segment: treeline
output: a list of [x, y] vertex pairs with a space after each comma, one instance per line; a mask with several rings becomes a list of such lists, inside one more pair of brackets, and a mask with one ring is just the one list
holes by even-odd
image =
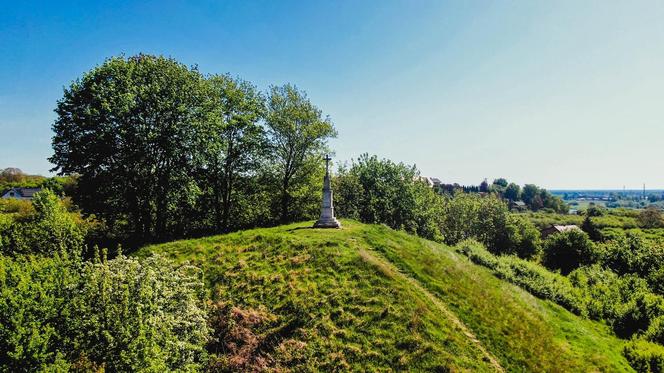
[[483, 195], [472, 193], [439, 194], [422, 181], [415, 166], [411, 166], [364, 154], [347, 166], [341, 167], [334, 180], [336, 210], [339, 216], [356, 219], [366, 223], [385, 224], [395, 229], [402, 230], [433, 240], [454, 244], [471, 237], [478, 239], [493, 251], [516, 253], [524, 257], [536, 256], [540, 249], [539, 232], [531, 222], [524, 217], [511, 214], [505, 201], [494, 194]]
[[263, 93], [249, 82], [227, 75], [203, 75], [194, 67], [189, 67], [167, 57], [142, 55], [111, 58], [85, 74], [65, 89], [63, 98], [57, 104], [53, 142], [54, 154], [50, 159], [60, 174], [77, 176], [77, 188], [72, 198], [86, 215], [93, 215], [107, 227], [107, 238], [133, 243], [212, 233], [312, 218], [318, 213], [322, 164], [319, 157], [325, 152], [327, 139], [337, 136], [332, 122], [310, 101], [305, 93], [292, 85], [273, 86]]
[[460, 192], [465, 193], [474, 193], [493, 194], [502, 199], [512, 202], [519, 201], [523, 201], [530, 211], [538, 211], [540, 210], [561, 213], [567, 213], [570, 207], [559, 197], [552, 194], [548, 191], [533, 184], [526, 184], [522, 187], [515, 183], [509, 182], [504, 178], [497, 178], [490, 185], [485, 179], [479, 186], [462, 186], [458, 184], [442, 184], [436, 188], [442, 194], [453, 195]]
[[47, 188], [59, 195], [72, 195], [76, 181], [74, 177], [69, 176], [63, 177], [46, 177], [39, 175], [31, 175], [24, 173], [21, 169], [10, 167], [0, 170], [0, 193], [12, 188], [18, 187], [23, 188]]

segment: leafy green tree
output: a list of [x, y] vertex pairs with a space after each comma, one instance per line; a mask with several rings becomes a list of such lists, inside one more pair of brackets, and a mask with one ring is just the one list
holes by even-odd
[[534, 259], [539, 257], [542, 249], [541, 244], [541, 236], [539, 231], [527, 218], [514, 214], [510, 214], [507, 219], [507, 223], [505, 229], [507, 233], [508, 241], [506, 245], [502, 248], [502, 253], [507, 254], [514, 254], [521, 258], [528, 259]]
[[181, 212], [190, 210], [200, 192], [191, 172], [201, 165], [201, 152], [209, 146], [209, 118], [211, 99], [202, 88], [204, 80], [197, 70], [167, 58], [140, 54], [132, 57], [114, 57], [96, 67], [65, 89], [64, 97], [57, 103], [53, 142], [54, 154], [50, 159], [59, 174], [80, 174], [75, 200], [87, 213], [93, 213], [102, 218], [111, 226], [126, 219], [130, 225], [129, 230], [137, 236], [163, 238], [182, 232], [188, 228], [188, 216]]
[[[271, 86], [267, 100], [267, 110], [266, 121], [271, 148], [280, 197], [279, 209], [280, 221], [284, 223], [298, 217], [293, 208], [304, 200], [303, 196], [298, 196], [298, 191], [306, 190], [307, 184], [316, 183], [312, 178], [322, 167], [321, 155], [326, 149], [327, 140], [337, 135], [331, 120], [327, 117], [323, 117], [322, 113], [308, 98], [305, 92], [301, 91], [292, 85], [287, 84], [281, 87]], [[319, 179], [316, 184], [321, 184]], [[301, 206], [298, 210], [304, 210]]]
[[589, 217], [597, 217], [606, 215], [607, 213], [606, 209], [600, 206], [599, 206], [592, 204], [585, 210], [585, 215]]
[[336, 204], [339, 216], [355, 218], [367, 223], [378, 223], [385, 224], [395, 229], [401, 229], [434, 240], [441, 240], [440, 226], [442, 222], [442, 198], [427, 185], [418, 181], [419, 174], [416, 168], [402, 163], [395, 163], [389, 160], [363, 154], [357, 160], [353, 162], [349, 170], [341, 169], [335, 183], [337, 199]]
[[82, 219], [76, 219], [74, 214], [68, 212], [63, 204], [52, 191], [47, 189], [35, 194], [32, 204], [34, 208], [34, 212], [6, 225], [4, 234], [0, 230], [0, 235], [5, 235], [4, 242], [0, 247], [5, 254], [13, 255], [24, 254], [40, 254], [53, 255], [61, 251], [65, 251], [76, 256], [81, 255], [81, 249], [85, 240], [88, 227]]
[[529, 206], [532, 206], [533, 202], [533, 199], [539, 195], [539, 189], [536, 185], [532, 184], [527, 184], [523, 186], [522, 194], [522, 198], [524, 202], [525, 203]]
[[495, 179], [493, 182], [494, 185], [497, 185], [503, 188], [506, 188], [508, 185], [508, 181], [504, 178], [497, 178], [499, 179]]
[[[252, 188], [258, 181], [247, 182], [247, 179], [255, 179], [257, 170], [261, 167], [262, 158], [266, 155], [267, 141], [264, 129], [259, 123], [264, 113], [264, 99], [255, 87], [248, 82], [225, 75], [219, 75], [208, 78], [214, 104], [214, 122], [212, 144], [205, 149], [206, 175], [211, 192], [211, 208], [214, 212], [214, 224], [217, 231], [227, 231], [233, 223], [231, 217], [243, 213], [237, 209], [243, 207], [241, 200], [247, 198], [246, 194], [256, 193], [256, 188]], [[244, 185], [251, 188], [242, 188]]]
[[661, 210], [658, 207], [650, 206], [642, 211], [639, 215], [638, 219], [642, 227], [647, 228], [657, 228], [664, 227], [664, 221]]
[[599, 254], [594, 245], [586, 233], [578, 229], [574, 229], [550, 235], [545, 241], [543, 263], [546, 267], [552, 270], [560, 270], [562, 274], [566, 275], [578, 267], [595, 263], [599, 260]]
[[520, 186], [514, 183], [511, 183], [505, 188], [504, 197], [505, 198], [511, 201], [516, 201], [520, 200], [521, 196], [521, 190]]
[[582, 230], [587, 233], [590, 239], [595, 242], [599, 242], [603, 239], [601, 231], [599, 229], [589, 216], [586, 216], [581, 226]]

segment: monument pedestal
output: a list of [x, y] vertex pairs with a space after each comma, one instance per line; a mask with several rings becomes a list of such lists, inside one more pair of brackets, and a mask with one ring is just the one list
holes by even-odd
[[321, 208], [321, 214], [319, 220], [314, 224], [314, 228], [341, 228], [340, 222], [336, 219], [334, 215], [333, 198], [333, 194], [330, 183], [329, 166], [329, 156], [326, 156], [326, 174], [324, 178], [323, 193]]

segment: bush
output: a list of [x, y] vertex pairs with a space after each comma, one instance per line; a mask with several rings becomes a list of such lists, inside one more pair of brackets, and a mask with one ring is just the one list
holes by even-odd
[[543, 263], [547, 268], [554, 270], [558, 270], [565, 275], [582, 265], [587, 265], [595, 263], [599, 260], [599, 254], [585, 232], [577, 229], [571, 230], [551, 235], [545, 241]]
[[584, 315], [586, 311], [581, 292], [574, 288], [568, 279], [558, 274], [552, 273], [535, 263], [512, 256], [505, 256], [497, 257], [490, 253], [479, 243], [471, 240], [467, 240], [460, 243], [457, 247], [457, 251], [467, 256], [470, 260], [493, 270], [498, 277], [504, 279], [525, 289], [534, 295], [544, 299], [548, 299], [557, 303], [574, 313]]
[[632, 367], [638, 372], [648, 372], [659, 373], [664, 372], [664, 347], [660, 345], [637, 339], [635, 339], [626, 344], [623, 350], [624, 355]]
[[87, 230], [82, 220], [76, 220], [54, 193], [49, 190], [45, 190], [36, 194], [32, 202], [34, 212], [24, 217], [15, 219], [11, 224], [6, 224], [0, 235], [6, 237], [5, 242], [1, 247], [3, 253], [12, 255], [33, 253], [52, 255], [63, 250], [71, 253], [80, 254], [85, 238]]
[[410, 166], [364, 154], [347, 169], [341, 168], [335, 180], [336, 206], [339, 216], [358, 219], [363, 222], [374, 224], [384, 224], [394, 229], [403, 230], [432, 240], [441, 241], [440, 227], [442, 218], [442, 198], [434, 192], [432, 188], [419, 181], [419, 174], [414, 166]]
[[64, 255], [57, 254], [53, 257], [20, 256], [16, 258], [0, 256], [0, 346], [1, 371], [31, 371], [58, 367], [64, 370], [68, 367], [86, 370], [101, 369], [110, 371], [167, 370], [191, 370], [202, 366], [206, 358], [204, 347], [209, 334], [202, 297], [203, 286], [200, 271], [190, 266], [175, 266], [161, 257], [151, 257], [142, 261], [122, 256], [112, 260], [99, 259], [94, 262], [81, 263]]
[[659, 228], [664, 227], [664, 220], [662, 217], [662, 213], [660, 209], [652, 206], [645, 209], [639, 214], [638, 219], [641, 226], [645, 228]]
[[474, 194], [458, 193], [453, 197], [447, 199], [444, 206], [444, 222], [442, 228], [445, 239], [448, 244], [453, 245], [467, 239], [476, 239], [486, 246], [490, 252], [497, 254], [513, 254], [525, 258], [531, 258], [537, 256], [540, 251], [540, 242], [539, 233], [533, 224], [528, 220], [518, 215], [511, 214], [504, 202], [493, 196], [484, 197]]
[[634, 274], [647, 280], [652, 290], [659, 293], [664, 292], [664, 246], [659, 242], [653, 240], [647, 239], [641, 234], [633, 232], [628, 232], [627, 234], [619, 236], [603, 245], [602, 262], [606, 267], [610, 268], [619, 274]]
[[508, 221], [506, 227], [508, 235], [507, 253], [516, 255], [521, 258], [528, 259], [537, 258], [541, 253], [541, 237], [540, 233], [530, 221], [524, 217], [510, 214], [508, 217]]

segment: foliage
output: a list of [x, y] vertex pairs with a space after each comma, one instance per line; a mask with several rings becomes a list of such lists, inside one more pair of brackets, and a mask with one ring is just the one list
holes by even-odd
[[570, 230], [548, 236], [544, 243], [543, 260], [543, 264], [548, 268], [552, 270], [558, 270], [563, 274], [567, 274], [582, 265], [587, 265], [595, 263], [600, 259], [598, 251], [586, 233], [577, 229]]
[[446, 200], [444, 204], [444, 221], [442, 225], [442, 230], [446, 243], [453, 245], [470, 238], [476, 239], [488, 247], [491, 252], [496, 253], [515, 254], [525, 258], [537, 256], [540, 250], [540, 240], [539, 233], [533, 225], [525, 218], [511, 214], [504, 202], [493, 196], [482, 197], [475, 194], [458, 193], [453, 197]]
[[281, 223], [307, 218], [306, 208], [293, 209], [294, 199], [303, 199], [296, 193], [311, 182], [310, 177], [321, 165], [321, 154], [325, 152], [327, 139], [336, 137], [336, 131], [329, 117], [323, 117], [322, 111], [312, 104], [304, 92], [292, 85], [287, 84], [280, 87], [272, 86], [267, 97], [267, 106], [266, 123], [271, 146], [271, 151], [274, 157], [274, 170], [280, 197], [279, 211]]
[[206, 207], [213, 211], [213, 225], [216, 231], [224, 231], [241, 226], [241, 223], [252, 223], [258, 218], [249, 216], [242, 220], [233, 218], [243, 214], [239, 209], [244, 207], [242, 201], [248, 198], [248, 194], [256, 193], [256, 170], [260, 168], [262, 159], [267, 154], [267, 141], [264, 130], [259, 121], [263, 116], [265, 103], [263, 97], [251, 83], [225, 75], [208, 77], [209, 88], [214, 101], [212, 139], [211, 143], [204, 151], [204, 159], [207, 166], [203, 175], [206, 181], [202, 187], [205, 194]]
[[664, 294], [664, 285], [661, 280], [664, 279], [664, 245], [660, 242], [645, 238], [644, 235], [634, 232], [628, 232], [617, 237], [603, 245], [603, 250], [602, 261], [603, 265], [619, 274], [634, 274], [648, 281], [652, 289], [660, 294]]
[[[69, 194], [68, 190], [75, 186], [74, 201], [86, 214], [94, 214], [106, 227], [108, 237], [102, 238], [104, 242], [123, 241], [135, 247], [142, 242], [233, 230], [288, 221], [313, 218], [318, 211], [322, 173], [321, 155], [326, 149], [327, 140], [337, 135], [331, 122], [307, 97], [306, 93], [291, 85], [271, 88], [266, 98], [249, 82], [226, 75], [203, 76], [195, 67], [188, 67], [170, 58], [140, 54], [136, 56], [111, 58], [82, 76], [67, 88], [57, 106], [53, 142], [54, 154], [50, 159], [59, 173], [78, 177], [47, 180], [44, 186]], [[280, 191], [277, 197], [269, 192], [275, 189]]]
[[424, 183], [418, 181], [419, 174], [414, 166], [408, 166], [401, 163], [397, 164], [385, 159], [379, 159], [375, 156], [364, 154], [351, 164], [350, 169], [340, 168], [334, 184], [336, 193], [338, 197], [336, 204], [339, 216], [344, 217], [357, 218], [364, 223], [381, 223], [396, 229], [404, 230], [434, 240], [442, 240], [440, 229], [442, 218], [442, 198]]
[[664, 227], [664, 218], [662, 217], [662, 213], [660, 209], [654, 206], [650, 206], [642, 211], [639, 215], [638, 219], [642, 227], [647, 228], [659, 228]]
[[582, 315], [586, 313], [581, 294], [566, 277], [552, 273], [536, 263], [510, 256], [496, 256], [487, 251], [481, 244], [472, 240], [465, 240], [456, 246], [458, 252], [462, 253], [475, 263], [482, 265], [493, 270], [498, 277], [520, 286], [538, 297], [551, 300], [577, 314]]
[[569, 208], [561, 198], [553, 195], [551, 193], [544, 189], [532, 184], [526, 184], [523, 188], [521, 195], [522, 199], [532, 211], [537, 211], [543, 208], [547, 208], [559, 213], [567, 213]]
[[584, 219], [581, 228], [588, 236], [591, 240], [595, 242], [599, 242], [603, 240], [603, 237], [601, 232], [597, 226], [593, 221], [590, 216], [587, 215]]
[[8, 188], [18, 187], [31, 188], [38, 187], [47, 179], [43, 176], [37, 175], [31, 175], [25, 174], [21, 169], [9, 167], [0, 171], [0, 193], [4, 192]]
[[504, 194], [504, 198], [505, 198], [511, 201], [516, 201], [521, 199], [521, 190], [520, 186], [514, 183], [510, 183], [506, 188]]
[[632, 367], [638, 372], [659, 373], [664, 372], [664, 348], [663, 346], [638, 339], [629, 342], [624, 348], [624, 354]]
[[86, 74], [67, 88], [56, 109], [58, 117], [53, 127], [53, 146], [55, 153], [50, 160], [61, 174], [79, 174], [76, 201], [85, 211], [97, 214], [112, 224], [125, 216], [133, 224], [132, 231], [145, 237], [164, 237], [171, 232], [181, 232], [187, 229], [186, 215], [178, 212], [191, 208], [199, 191], [194, 182], [191, 170], [200, 165], [200, 149], [206, 149], [208, 136], [204, 136], [209, 99], [201, 88], [203, 79], [199, 72], [170, 59], [145, 55], [127, 58], [119, 57], [109, 59]]
[[74, 214], [69, 213], [63, 203], [50, 190], [46, 189], [34, 195], [32, 202], [35, 211], [0, 226], [0, 237], [5, 237], [0, 244], [0, 251], [8, 255], [28, 254], [43, 254], [52, 255], [64, 250], [72, 255], [79, 256], [88, 230], [88, 222], [75, 218]]
[[205, 361], [204, 347], [208, 334], [201, 296], [202, 285], [200, 273], [189, 266], [174, 266], [160, 257], [149, 258], [141, 262], [122, 256], [112, 260], [101, 259], [95, 262], [79, 262], [64, 254], [57, 254], [52, 257], [26, 255], [13, 258], [0, 255], [0, 346], [0, 372], [71, 369], [125, 371], [194, 370]]

